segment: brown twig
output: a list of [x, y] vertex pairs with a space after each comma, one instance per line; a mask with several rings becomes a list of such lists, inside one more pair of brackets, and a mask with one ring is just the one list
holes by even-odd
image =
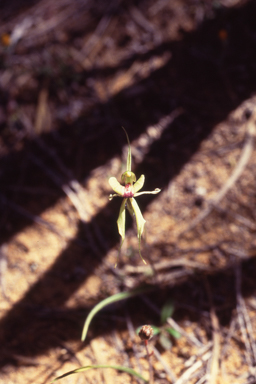
[[241, 266], [238, 262], [235, 268], [236, 284], [237, 310], [238, 320], [241, 332], [245, 346], [246, 350], [246, 359], [251, 373], [255, 378], [255, 373], [256, 353], [256, 349], [255, 342], [253, 338], [253, 332], [251, 323], [250, 319], [241, 291]]
[[219, 191], [214, 198], [209, 201], [207, 207], [190, 223], [186, 229], [179, 234], [179, 237], [196, 227], [197, 225], [209, 215], [214, 207], [218, 206], [222, 199], [233, 186], [241, 175], [249, 161], [254, 148], [254, 144], [256, 132], [255, 126], [256, 112], [254, 112], [247, 123], [247, 127], [246, 129], [244, 146], [242, 150], [240, 158], [233, 172], [226, 182]]
[[226, 210], [220, 207], [215, 206], [215, 209], [221, 213], [227, 214], [227, 215], [231, 216], [234, 220], [248, 228], [254, 230], [256, 230], [256, 224], [255, 224], [250, 220], [247, 218], [243, 217], [243, 216], [231, 211], [232, 210]]
[[133, 352], [137, 366], [138, 366], [139, 373], [142, 374], [142, 369], [138, 356], [137, 350], [135, 346], [136, 346], [136, 343], [133, 342], [135, 340], [135, 336], [136, 334], [130, 317], [127, 312], [126, 315], [126, 321], [127, 327], [129, 334], [131, 341], [132, 339], [132, 346]]
[[195, 384], [202, 384], [206, 382], [207, 380], [207, 375], [206, 374], [202, 376]]
[[156, 358], [162, 365], [166, 373], [169, 377], [172, 383], [175, 383], [177, 379], [175, 374], [174, 373], [170, 368], [168, 364], [166, 363], [157, 349], [153, 346], [152, 345], [152, 350], [154, 353], [154, 355]]
[[0, 247], [0, 288], [2, 292], [2, 296], [9, 302], [9, 299], [6, 293], [5, 284], [5, 277], [7, 266], [6, 246], [6, 245], [7, 244], [2, 244]]
[[209, 341], [209, 342], [198, 350], [196, 354], [194, 354], [184, 363], [184, 367], [187, 368], [191, 367], [196, 361], [198, 359], [202, 357], [205, 353], [209, 351], [210, 347], [211, 349], [213, 344], [212, 341]]
[[202, 356], [200, 360], [196, 361], [193, 365], [184, 372], [175, 383], [176, 384], [180, 384], [187, 383], [187, 382], [196, 371], [203, 367], [203, 364], [208, 361], [211, 356], [212, 352], [210, 351], [208, 351]]
[[225, 377], [227, 377], [225, 366], [221, 363], [224, 362], [228, 352], [227, 352], [230, 345], [231, 338], [234, 337], [235, 329], [236, 331], [237, 321], [237, 317], [234, 316], [231, 321], [231, 323], [227, 334], [224, 342], [224, 346], [223, 346], [221, 355], [220, 359], [221, 375], [225, 381]]
[[218, 317], [217, 317], [214, 305], [211, 291], [209, 282], [208, 281], [206, 277], [205, 279], [206, 291], [207, 291], [209, 303], [210, 303], [210, 314], [212, 325], [213, 341], [213, 345], [211, 361], [210, 366], [210, 371], [208, 383], [210, 384], [214, 384], [216, 383], [219, 370], [219, 366], [220, 346], [220, 330]]
[[[80, 184], [74, 180], [69, 183], [64, 183], [59, 175], [54, 172], [50, 169], [38, 158], [33, 155], [30, 155], [31, 160], [44, 171], [53, 182], [60, 188], [61, 188], [68, 197], [77, 211], [81, 222], [85, 224], [85, 228], [89, 245], [95, 254], [100, 257], [101, 255], [101, 251], [93, 240], [91, 235], [87, 224], [89, 221], [89, 215], [85, 208], [85, 204], [83, 202], [79, 192], [82, 190], [82, 186], [79, 190], [77, 184]], [[73, 187], [73, 185], [76, 185], [76, 191]], [[73, 183], [72, 185], [71, 187], [71, 183]]]
[[[189, 260], [186, 258], [178, 258], [180, 259], [175, 259], [166, 261], [162, 261], [154, 264], [154, 272], [155, 271], [159, 271], [165, 269], [169, 269], [167, 268], [182, 266], [199, 270], [205, 270], [209, 267], [205, 264], [196, 262], [196, 261]], [[149, 265], [143, 266], [145, 265], [138, 266], [126, 265], [125, 268], [125, 272], [128, 273], [138, 274], [143, 273], [147, 274], [153, 271], [152, 267]]]
[[21, 206], [9, 200], [4, 196], [0, 194], [0, 198], [6, 206], [21, 215], [32, 221], [45, 227], [51, 231], [56, 234], [61, 238], [65, 238], [64, 237], [57, 229], [53, 224], [48, 222], [40, 217], [36, 215], [34, 215], [25, 209]]

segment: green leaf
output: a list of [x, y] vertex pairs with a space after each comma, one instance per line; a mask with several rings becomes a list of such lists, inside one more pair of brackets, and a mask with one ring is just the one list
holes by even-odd
[[174, 304], [172, 300], [170, 298], [164, 305], [161, 311], [161, 323], [164, 324], [167, 320], [168, 318], [172, 317], [174, 310]]
[[131, 150], [129, 138], [127, 133], [124, 127], [122, 127], [126, 135], [127, 140], [128, 144], [128, 148], [127, 161], [127, 169], [125, 170], [130, 171], [131, 171]]
[[72, 374], [88, 371], [88, 370], [93, 369], [111, 368], [116, 370], [125, 372], [134, 376], [142, 380], [146, 383], [148, 383], [148, 380], [132, 369], [131, 368], [115, 365], [87, 365], [89, 366], [84, 366], [80, 368], [70, 371], [56, 378], [52, 381], [52, 383], [63, 378], [68, 376]]
[[172, 345], [172, 343], [170, 339], [165, 335], [162, 333], [161, 332], [159, 339], [159, 341], [162, 347], [166, 350], [167, 350], [171, 349]]
[[134, 185], [133, 188], [134, 193], [137, 193], [143, 186], [145, 181], [145, 177], [146, 176], [142, 175], [140, 177]]
[[124, 190], [124, 186], [123, 186], [119, 183], [115, 177], [111, 177], [110, 179], [109, 177], [109, 183], [111, 187], [118, 195], [123, 196]]
[[106, 306], [118, 301], [120, 301], [140, 294], [145, 293], [152, 290], [152, 287], [147, 286], [147, 287], [138, 288], [128, 292], [122, 292], [109, 297], [105, 299], [99, 303], [92, 309], [88, 315], [84, 324], [82, 335], [82, 341], [84, 341], [86, 337], [88, 330], [90, 324], [94, 316], [102, 309]]
[[181, 334], [177, 331], [175, 329], [171, 328], [167, 327], [169, 328], [165, 328], [166, 331], [175, 338], [178, 339], [181, 337]]
[[139, 243], [139, 253], [141, 258], [145, 265], [146, 264], [147, 264], [145, 260], [143, 258], [141, 254], [141, 249], [140, 251], [141, 243], [141, 237], [143, 233], [144, 228], [146, 221], [143, 217], [139, 207], [135, 199], [133, 198], [131, 198], [129, 199], [135, 215], [137, 227], [137, 235]]

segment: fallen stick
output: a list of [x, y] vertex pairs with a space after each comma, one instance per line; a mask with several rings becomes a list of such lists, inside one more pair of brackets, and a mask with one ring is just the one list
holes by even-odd
[[188, 226], [185, 230], [180, 233], [178, 237], [182, 237], [181, 236], [194, 228], [203, 220], [209, 215], [214, 207], [217, 207], [220, 202], [227, 193], [233, 186], [238, 179], [240, 177], [249, 161], [254, 148], [254, 142], [256, 134], [256, 128], [255, 130], [256, 120], [256, 112], [254, 112], [248, 120], [247, 125], [245, 136], [245, 142], [241, 154], [240, 158], [233, 172], [227, 181], [213, 199], [208, 201], [208, 205]]

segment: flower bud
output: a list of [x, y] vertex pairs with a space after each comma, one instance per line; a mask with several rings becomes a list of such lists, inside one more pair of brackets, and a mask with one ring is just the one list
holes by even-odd
[[152, 327], [149, 325], [143, 325], [138, 334], [141, 340], [146, 341], [150, 340], [152, 337], [154, 332]]

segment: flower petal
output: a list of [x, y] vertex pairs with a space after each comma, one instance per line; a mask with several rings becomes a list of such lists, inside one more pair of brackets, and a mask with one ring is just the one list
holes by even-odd
[[[119, 250], [119, 256], [120, 254], [121, 248], [123, 244], [125, 237], [125, 207], [127, 199], [124, 199], [121, 205], [119, 214], [117, 222], [118, 230], [121, 237], [121, 242]], [[118, 263], [116, 263], [115, 268], [117, 264]]]
[[147, 264], [145, 260], [143, 258], [141, 254], [140, 245], [141, 247], [141, 238], [144, 228], [144, 226], [146, 222], [142, 215], [142, 214], [138, 205], [135, 199], [134, 198], [130, 198], [129, 200], [133, 209], [136, 218], [137, 230], [137, 235], [139, 243], [139, 253], [141, 258], [145, 265], [146, 264]]
[[114, 197], [123, 197], [121, 195], [117, 194], [110, 194], [109, 197], [110, 202], [113, 198]]
[[134, 198], [135, 197], [145, 194], [156, 194], [160, 192], [162, 190], [158, 188], [157, 188], [153, 191], [144, 191], [137, 193], [134, 194]]
[[124, 190], [124, 186], [123, 186], [119, 183], [115, 177], [111, 177], [109, 180], [109, 183], [113, 190], [119, 195], [123, 196]]
[[145, 176], [143, 175], [141, 175], [139, 179], [137, 181], [133, 186], [134, 193], [135, 193], [140, 190], [143, 186], [145, 181]]

